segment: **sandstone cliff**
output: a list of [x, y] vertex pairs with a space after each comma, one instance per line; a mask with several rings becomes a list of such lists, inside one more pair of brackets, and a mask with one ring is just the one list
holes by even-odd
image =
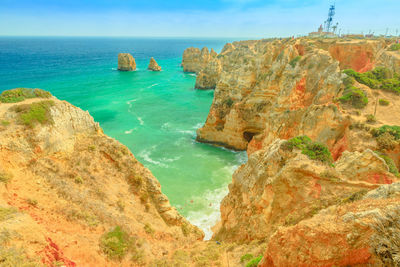
[[135, 60], [131, 54], [127, 53], [119, 53], [118, 56], [118, 70], [123, 71], [132, 71], [136, 70], [136, 64]]
[[201, 50], [198, 48], [191, 47], [191, 48], [186, 49], [183, 54], [182, 63], [183, 71], [186, 72], [190, 72], [199, 73], [202, 69], [206, 67], [209, 61], [210, 61], [214, 58], [216, 58], [217, 54], [213, 49], [211, 49], [211, 53], [206, 46]]
[[[143, 266], [149, 264], [155, 259], [174, 252], [177, 248], [203, 238], [203, 233], [183, 218], [169, 203], [168, 199], [161, 191], [160, 185], [148, 169], [136, 160], [128, 148], [103, 133], [100, 127], [88, 113], [68, 103], [46, 95], [46, 99], [34, 97], [23, 100], [17, 96], [31, 92], [27, 89], [17, 89], [3, 93], [5, 102], [21, 102], [15, 103], [0, 103], [0, 243], [0, 258], [6, 265], [17, 258], [41, 262], [49, 266], [57, 264], [68, 266], [110, 266], [118, 263], [119, 266]], [[122, 239], [110, 239], [113, 234]], [[125, 234], [118, 234], [121, 228], [126, 234], [126, 241]]]
[[[261, 266], [395, 266], [400, 263], [398, 256], [399, 247], [395, 240], [400, 235], [400, 225], [396, 224], [399, 218], [399, 195], [398, 190], [400, 138], [399, 115], [400, 92], [399, 51], [389, 51], [390, 42], [382, 40], [310, 40], [305, 38], [293, 40], [268, 40], [237, 42], [226, 45], [217, 58], [201, 68], [195, 84], [215, 86], [214, 99], [204, 126], [197, 131], [197, 140], [237, 150], [247, 150], [249, 161], [236, 171], [229, 187], [229, 193], [221, 203], [221, 220], [214, 228], [214, 239], [219, 241], [251, 244], [257, 242], [266, 246], [265, 254], [254, 260], [262, 260]], [[383, 197], [369, 197], [381, 194], [391, 191]]]
[[155, 71], [161, 71], [161, 67], [158, 64], [153, 57], [150, 60], [148, 68], [148, 70]]

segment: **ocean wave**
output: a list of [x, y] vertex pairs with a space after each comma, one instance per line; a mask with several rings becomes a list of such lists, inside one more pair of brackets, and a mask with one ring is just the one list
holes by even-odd
[[171, 124], [169, 122], [167, 122], [165, 123], [161, 126], [162, 131], [163, 130], [169, 130], [171, 128]]
[[194, 128], [191, 128], [196, 130], [200, 128], [205, 124], [203, 123], [198, 123], [194, 126], [192, 127]]
[[181, 156], [176, 156], [178, 157], [170, 158], [163, 158], [162, 157], [161, 162], [165, 162], [170, 163], [178, 160], [182, 158]]
[[186, 217], [192, 224], [197, 226], [204, 231], [205, 235], [205, 240], [210, 240], [213, 234], [211, 229], [220, 219], [220, 203], [227, 194], [228, 190], [227, 184], [223, 187], [218, 189], [206, 191], [203, 195], [194, 198], [191, 202], [202, 205], [201, 209], [194, 211], [190, 211]]
[[159, 85], [159, 83], [154, 83], [156, 84], [153, 84], [147, 87], [147, 88], [151, 88], [155, 86]]
[[142, 118], [141, 117], [137, 117], [138, 122], [139, 120], [140, 125], [144, 125], [144, 122]]
[[196, 77], [196, 74], [192, 73], [189, 73], [188, 75]]
[[149, 163], [160, 166], [167, 168], [168, 168], [168, 166], [160, 161], [155, 160], [151, 158], [152, 151], [153, 152], [156, 148], [158, 146], [153, 146], [149, 149], [144, 150], [140, 152], [139, 152], [138, 156], [142, 158], [143, 158], [143, 160]]
[[135, 130], [137, 129], [135, 128], [133, 128], [124, 132], [126, 134], [130, 134]]

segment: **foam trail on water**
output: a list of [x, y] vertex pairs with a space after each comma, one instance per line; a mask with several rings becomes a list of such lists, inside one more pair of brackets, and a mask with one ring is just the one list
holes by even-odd
[[220, 219], [220, 203], [227, 194], [228, 190], [227, 185], [222, 188], [217, 189], [210, 191], [206, 191], [204, 195], [194, 198], [193, 202], [197, 203], [199, 202], [208, 208], [195, 211], [189, 211], [187, 218], [192, 224], [197, 226], [204, 231], [205, 235], [205, 240], [210, 240], [213, 234], [211, 229]]
[[124, 132], [126, 134], [130, 134], [137, 128], [133, 128]]

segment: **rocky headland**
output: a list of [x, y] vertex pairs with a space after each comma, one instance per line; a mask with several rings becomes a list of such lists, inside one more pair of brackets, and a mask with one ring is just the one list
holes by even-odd
[[107, 136], [88, 113], [39, 89], [18, 88], [0, 93], [0, 266], [247, 266], [400, 266], [400, 183], [399, 176], [400, 154], [400, 72], [400, 51], [392, 51], [390, 40], [321, 40], [300, 38], [293, 40], [265, 40], [236, 42], [226, 45], [218, 56], [213, 50], [191, 48], [185, 51], [182, 62], [183, 70], [197, 73], [196, 87], [200, 89], [215, 88], [214, 99], [204, 126], [197, 131], [199, 141], [238, 150], [247, 150], [248, 161], [237, 169], [233, 175], [228, 194], [221, 203], [221, 221], [213, 227], [214, 235], [212, 241], [202, 241], [204, 234], [184, 218], [170, 205], [157, 180], [134, 156], [127, 147]]
[[203, 233], [180, 215], [175, 208], [171, 207], [167, 197], [163, 194], [159, 183], [149, 170], [136, 160], [128, 148], [117, 141], [105, 135], [100, 127], [88, 113], [64, 101], [59, 100], [42, 90], [20, 88], [3, 92], [0, 99], [0, 155], [0, 262], [6, 265], [19, 257], [23, 263], [32, 262], [42, 263], [48, 266], [86, 266], [112, 266], [117, 261], [119, 266], [141, 266], [149, 264], [155, 259], [174, 252], [177, 248], [203, 238]]
[[135, 71], [136, 69], [136, 64], [135, 60], [131, 54], [127, 53], [119, 53], [118, 56], [118, 70], [123, 71]]
[[[214, 228], [214, 239], [225, 242], [246, 243], [258, 242], [267, 248], [263, 256], [258, 258], [260, 266], [396, 266], [400, 264], [398, 238], [400, 234], [399, 216], [400, 204], [399, 180], [400, 150], [399, 104], [400, 100], [400, 52], [391, 50], [392, 41], [381, 39], [375, 40], [329, 39], [321, 40], [301, 38], [302, 39], [243, 41], [225, 45], [220, 54], [208, 62], [205, 67], [203, 63], [193, 66], [193, 62], [182, 61], [183, 69], [187, 63], [197, 73], [196, 84], [201, 84], [206, 80], [213, 81], [209, 88], [215, 87], [214, 99], [204, 126], [197, 131], [197, 140], [237, 150], [247, 150], [249, 160], [235, 172], [227, 195], [221, 203], [221, 220]], [[195, 51], [191, 48], [185, 51], [186, 58], [196, 58], [188, 55]]]
[[161, 71], [162, 69], [158, 64], [154, 58], [152, 57], [151, 57], [148, 68], [148, 70], [155, 71]]

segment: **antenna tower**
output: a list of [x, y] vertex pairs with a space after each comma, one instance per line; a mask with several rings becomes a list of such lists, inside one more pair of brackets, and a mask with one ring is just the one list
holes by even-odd
[[328, 15], [328, 19], [326, 20], [324, 24], [325, 24], [325, 31], [327, 32], [331, 32], [332, 25], [334, 14], [335, 16], [335, 4], [333, 5], [331, 5], [329, 11]]

